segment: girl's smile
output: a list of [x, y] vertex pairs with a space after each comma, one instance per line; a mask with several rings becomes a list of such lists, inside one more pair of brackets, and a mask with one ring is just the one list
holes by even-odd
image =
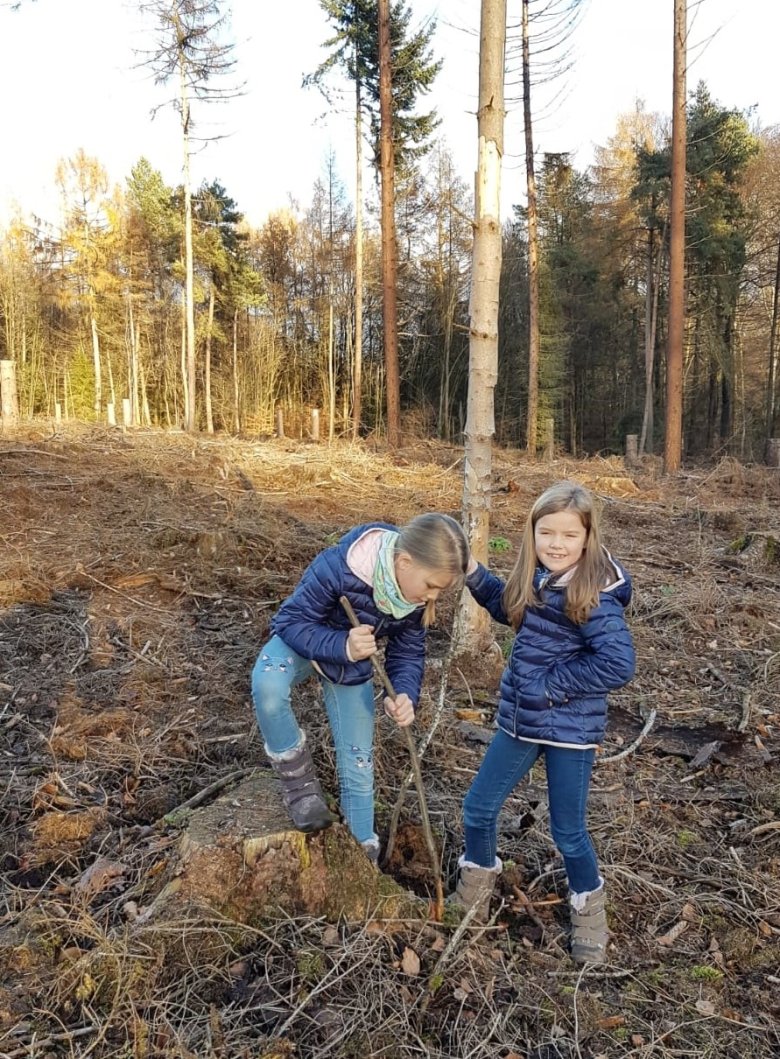
[[587, 532], [578, 512], [570, 510], [563, 510], [558, 512], [541, 517], [537, 522], [534, 529], [534, 541], [537, 558], [547, 569], [554, 573], [562, 573], [576, 564], [582, 556], [587, 540]]

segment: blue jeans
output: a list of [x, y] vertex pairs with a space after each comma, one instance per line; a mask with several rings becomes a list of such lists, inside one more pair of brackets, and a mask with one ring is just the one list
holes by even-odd
[[576, 749], [532, 743], [516, 739], [499, 729], [488, 749], [477, 774], [464, 800], [465, 860], [481, 866], [493, 868], [496, 856], [498, 815], [506, 800], [540, 755], [545, 756], [552, 836], [563, 858], [571, 890], [580, 893], [598, 889], [600, 880], [595, 851], [586, 827], [586, 812], [591, 773], [595, 757], [595, 749]]
[[372, 682], [349, 686], [333, 684], [317, 673], [310, 661], [298, 655], [275, 635], [261, 650], [252, 672], [252, 692], [257, 720], [269, 755], [278, 755], [300, 746], [304, 738], [291, 707], [291, 688], [314, 675], [319, 679], [334, 741], [343, 815], [354, 837], [361, 842], [376, 840], [374, 828], [374, 772], [373, 759], [374, 695]]

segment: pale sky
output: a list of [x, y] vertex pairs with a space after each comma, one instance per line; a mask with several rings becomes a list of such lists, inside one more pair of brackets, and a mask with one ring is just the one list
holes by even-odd
[[[122, 184], [138, 157], [145, 155], [171, 186], [181, 181], [181, 152], [178, 119], [170, 107], [151, 120], [150, 109], [170, 94], [133, 65], [149, 37], [132, 0], [24, 0], [16, 13], [0, 0], [0, 97], [3, 101], [0, 164], [0, 225], [17, 203], [25, 215], [35, 211], [53, 222], [59, 218], [54, 173], [57, 162], [82, 148], [104, 165], [112, 182]], [[218, 178], [253, 225], [260, 225], [271, 210], [285, 206], [291, 194], [305, 208], [330, 147], [335, 151], [337, 169], [351, 197], [353, 182], [353, 136], [350, 116], [351, 94], [345, 96], [344, 113], [328, 109], [319, 91], [300, 87], [303, 75], [314, 70], [326, 55], [320, 45], [331, 34], [316, 0], [232, 0], [232, 38], [237, 42], [238, 76], [247, 82], [244, 96], [220, 107], [195, 109], [194, 117], [226, 137], [205, 147], [193, 161], [193, 183]], [[535, 91], [536, 151], [569, 151], [580, 167], [592, 161], [593, 148], [614, 134], [617, 117], [642, 99], [647, 109], [671, 113], [672, 0], [586, 0], [585, 12], [575, 36], [575, 67], [551, 90], [560, 96], [552, 107], [549, 88]], [[780, 123], [780, 93], [777, 89], [776, 50], [780, 34], [780, 4], [773, 0], [689, 0], [689, 89], [704, 78], [717, 102], [731, 108], [756, 107], [756, 118], [764, 127]], [[410, 0], [417, 21], [437, 15], [436, 54], [444, 57], [444, 67], [430, 100], [442, 118], [441, 132], [461, 174], [469, 183], [476, 161], [476, 110], [479, 0]], [[505, 209], [523, 196], [522, 109], [517, 101], [508, 110], [503, 184]], [[510, 32], [519, 22], [520, 0], [509, 0]], [[506, 96], [520, 97], [519, 88], [509, 88]]]

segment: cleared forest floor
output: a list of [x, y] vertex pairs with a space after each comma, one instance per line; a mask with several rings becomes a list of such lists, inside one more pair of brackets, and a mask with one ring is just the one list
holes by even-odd
[[[158, 893], [179, 837], [175, 809], [214, 781], [266, 765], [249, 700], [249, 673], [273, 612], [315, 554], [353, 525], [376, 518], [398, 523], [426, 509], [459, 514], [462, 450], [422, 441], [393, 455], [362, 445], [204, 439], [178, 435], [37, 431], [0, 439], [0, 777], [2, 788], [0, 947], [0, 1056], [49, 1057], [449, 1057], [547, 1059], [776, 1056], [780, 1054], [780, 482], [779, 472], [725, 461], [666, 482], [645, 469], [629, 477], [618, 459], [532, 464], [516, 453], [497, 451], [492, 534], [511, 543], [490, 559], [497, 571], [508, 570], [530, 501], [555, 478], [577, 477], [604, 498], [607, 543], [635, 577], [632, 629], [640, 658], [636, 681], [612, 697], [609, 736], [595, 774], [591, 822], [608, 887], [613, 943], [607, 968], [582, 974], [566, 955], [565, 879], [549, 835], [543, 774], [536, 772], [515, 793], [502, 820], [502, 905], [488, 930], [468, 933], [427, 986], [453, 928], [428, 924], [385, 932], [375, 923], [352, 925], [277, 916], [258, 930], [224, 929], [222, 947], [195, 945], [183, 931], [180, 960], [144, 966], [128, 924]], [[415, 734], [420, 740], [442, 702], [446, 708], [422, 763], [432, 820], [442, 843], [444, 872], [451, 885], [461, 845], [460, 805], [490, 735], [498, 668], [485, 658], [447, 662], [453, 603], [448, 601], [431, 636], [426, 694]], [[406, 768], [405, 746], [390, 722], [381, 722], [377, 755], [379, 823], [385, 828]], [[409, 796], [392, 869], [398, 881], [423, 894], [430, 883], [413, 794]], [[336, 791], [334, 759], [314, 687], [304, 687], [299, 702], [326, 788]], [[97, 980], [83, 957], [102, 949], [113, 970]], [[634, 752], [621, 757], [655, 709], [657, 718]]]

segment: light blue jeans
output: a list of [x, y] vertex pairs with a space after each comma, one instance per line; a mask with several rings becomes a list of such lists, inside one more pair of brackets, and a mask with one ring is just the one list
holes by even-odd
[[500, 810], [514, 788], [527, 773], [540, 755], [545, 757], [552, 836], [563, 858], [571, 890], [580, 893], [596, 890], [601, 883], [595, 851], [586, 826], [587, 803], [595, 750], [539, 744], [516, 739], [499, 729], [489, 747], [464, 802], [465, 859], [480, 866], [493, 867], [496, 859], [497, 821]]
[[291, 688], [315, 675], [320, 682], [333, 737], [340, 787], [342, 812], [352, 834], [360, 842], [377, 841], [374, 825], [374, 788], [373, 737], [375, 713], [372, 681], [350, 686], [333, 684], [317, 673], [310, 661], [299, 655], [275, 635], [261, 650], [252, 672], [252, 693], [258, 724], [264, 739], [266, 752], [272, 757], [301, 746], [304, 737], [291, 706]]

